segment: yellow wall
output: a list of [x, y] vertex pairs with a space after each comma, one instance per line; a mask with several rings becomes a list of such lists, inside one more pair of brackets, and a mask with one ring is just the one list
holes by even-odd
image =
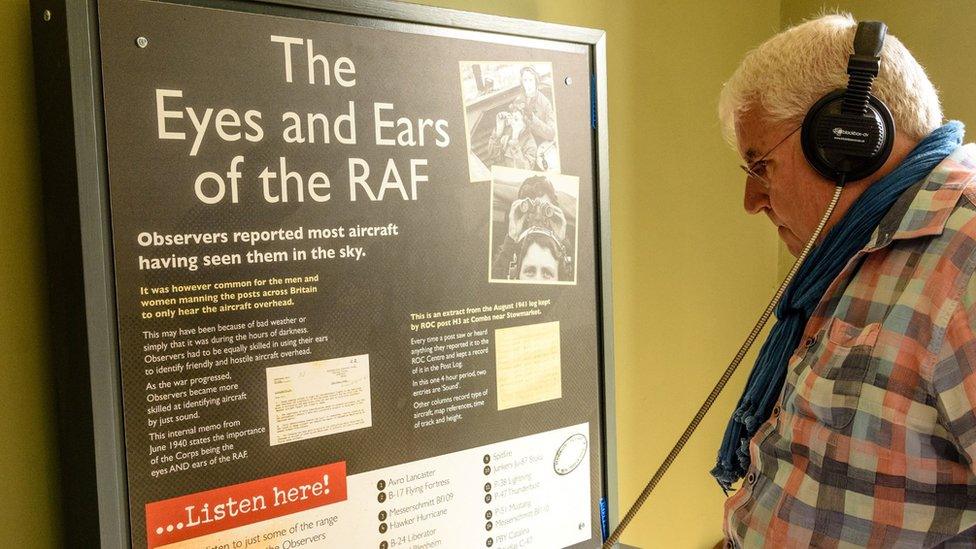
[[0, 342], [0, 386], [4, 395], [0, 400], [0, 491], [0, 532], [20, 532], [16, 537], [27, 547], [54, 547], [59, 541], [57, 498], [57, 462], [53, 392], [45, 350], [54, 343], [44, 329], [45, 293], [39, 167], [28, 10], [26, 1], [0, 1], [0, 170]]

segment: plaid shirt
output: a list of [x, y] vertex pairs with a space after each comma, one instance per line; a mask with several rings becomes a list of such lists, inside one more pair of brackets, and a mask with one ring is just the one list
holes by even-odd
[[976, 547], [976, 306], [976, 143], [958, 148], [918, 184], [906, 191], [878, 226], [867, 246], [855, 255], [825, 293], [805, 328], [804, 340], [789, 361], [787, 379], [776, 409], [750, 442], [752, 465], [740, 490], [727, 500], [725, 512], [727, 547]]

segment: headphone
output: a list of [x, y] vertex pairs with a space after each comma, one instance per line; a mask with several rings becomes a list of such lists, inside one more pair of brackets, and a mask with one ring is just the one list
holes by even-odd
[[836, 90], [824, 96], [811, 107], [804, 119], [801, 132], [802, 149], [809, 164], [822, 176], [835, 182], [840, 186], [847, 181], [855, 181], [870, 175], [882, 167], [891, 153], [895, 130], [893, 118], [887, 106], [871, 93], [872, 84], [880, 69], [880, 56], [887, 28], [884, 23], [876, 21], [858, 22], [853, 45], [853, 53], [849, 58], [847, 69], [849, 80], [846, 88]]

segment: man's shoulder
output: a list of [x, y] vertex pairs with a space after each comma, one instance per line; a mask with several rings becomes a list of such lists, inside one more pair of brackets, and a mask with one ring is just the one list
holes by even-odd
[[959, 148], [940, 163], [920, 184], [910, 206], [901, 221], [897, 233], [900, 238], [909, 242], [918, 237], [934, 237], [927, 241], [927, 247], [937, 251], [952, 245], [959, 246], [976, 239], [976, 144], [968, 144]]
[[[976, 143], [953, 154], [917, 186], [917, 191], [906, 212], [900, 214], [901, 218], [887, 253], [877, 266], [884, 275], [912, 282], [906, 287], [912, 287], [937, 309], [939, 304], [959, 296], [960, 289], [970, 283], [976, 270]], [[895, 228], [890, 224], [889, 231]]]
[[959, 167], [926, 180], [919, 190], [919, 196], [914, 200], [927, 204], [926, 208], [911, 208], [906, 215], [915, 219], [903, 219], [903, 238], [894, 241], [889, 252], [885, 257], [881, 270], [896, 278], [905, 279], [908, 293], [917, 293], [920, 300], [915, 306], [924, 309], [931, 308], [932, 320], [938, 323], [939, 311], [949, 304], [968, 294], [967, 288], [976, 284], [976, 215], [976, 164], [971, 168]]
[[949, 250], [960, 251], [960, 246], [967, 247], [976, 241], [976, 144], [971, 144], [966, 147], [972, 147], [974, 165], [954, 163], [951, 168], [944, 171], [938, 180], [928, 182], [921, 192], [932, 193], [931, 201], [935, 204], [934, 215], [940, 215], [939, 202], [946, 202], [942, 206], [948, 213], [936, 243]]
[[972, 240], [976, 241], [976, 179], [968, 184], [952, 209], [947, 219], [942, 234], [938, 236], [945, 243], [953, 243], [960, 244]]

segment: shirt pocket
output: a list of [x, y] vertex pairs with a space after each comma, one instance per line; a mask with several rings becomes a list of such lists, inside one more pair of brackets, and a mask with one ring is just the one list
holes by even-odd
[[871, 363], [874, 349], [881, 327], [880, 321], [859, 328], [836, 317], [829, 320], [814, 342], [807, 350], [807, 354], [798, 366], [799, 370], [796, 384], [795, 407], [798, 414], [809, 416], [834, 429], [843, 429], [851, 422], [857, 409], [862, 386]]

